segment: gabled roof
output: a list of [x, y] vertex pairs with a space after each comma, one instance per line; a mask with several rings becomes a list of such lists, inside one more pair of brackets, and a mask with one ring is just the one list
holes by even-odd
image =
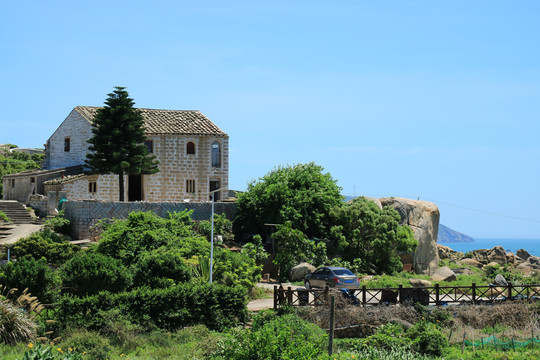
[[[145, 125], [145, 133], [151, 135], [169, 134], [186, 135], [202, 135], [227, 137], [228, 135], [224, 132], [198, 110], [167, 110], [139, 108], [143, 117]], [[80, 114], [91, 123], [99, 107], [82, 106], [78, 106], [73, 109]]]

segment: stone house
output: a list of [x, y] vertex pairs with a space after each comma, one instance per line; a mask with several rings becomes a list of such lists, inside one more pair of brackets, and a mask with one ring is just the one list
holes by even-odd
[[[186, 201], [208, 201], [208, 191], [224, 189], [216, 193], [216, 201], [228, 199], [229, 136], [200, 112], [195, 110], [161, 110], [141, 108], [147, 139], [144, 143], [160, 162], [158, 174], [125, 176], [125, 197], [127, 201], [171, 202]], [[7, 175], [3, 177], [4, 187], [4, 199], [28, 203], [32, 195], [47, 195], [53, 190], [57, 195], [61, 192], [69, 200], [85, 200], [118, 201], [119, 197], [118, 174], [90, 175], [84, 172], [84, 163], [89, 152], [87, 140], [91, 138], [92, 121], [99, 107], [76, 106], [47, 141], [45, 157], [42, 170]]]

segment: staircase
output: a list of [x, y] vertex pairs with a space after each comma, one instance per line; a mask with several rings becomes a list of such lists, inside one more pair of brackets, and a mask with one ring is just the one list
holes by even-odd
[[6, 214], [13, 224], [34, 224], [35, 222], [34, 220], [26, 209], [23, 204], [13, 200], [0, 200], [0, 210]]

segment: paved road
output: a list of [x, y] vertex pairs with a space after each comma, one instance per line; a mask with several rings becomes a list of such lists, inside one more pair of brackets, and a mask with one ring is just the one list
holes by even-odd
[[0, 239], [0, 244], [12, 244], [22, 238], [27, 237], [32, 234], [42, 229], [43, 225], [27, 224], [21, 224], [19, 225], [15, 225], [13, 229], [10, 230], [10, 233], [7, 237]]

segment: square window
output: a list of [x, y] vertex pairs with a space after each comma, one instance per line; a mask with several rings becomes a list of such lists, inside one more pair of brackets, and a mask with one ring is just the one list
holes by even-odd
[[89, 193], [93, 194], [97, 193], [97, 182], [95, 181], [89, 181], [88, 185], [88, 189]]
[[68, 137], [67, 136], [64, 140], [64, 150], [65, 152], [69, 152], [70, 150], [70, 138]]
[[148, 149], [148, 153], [153, 153], [153, 140], [146, 140], [145, 139], [144, 144], [147, 148]]
[[194, 193], [196, 192], [195, 187], [195, 180], [186, 180], [186, 193]]

